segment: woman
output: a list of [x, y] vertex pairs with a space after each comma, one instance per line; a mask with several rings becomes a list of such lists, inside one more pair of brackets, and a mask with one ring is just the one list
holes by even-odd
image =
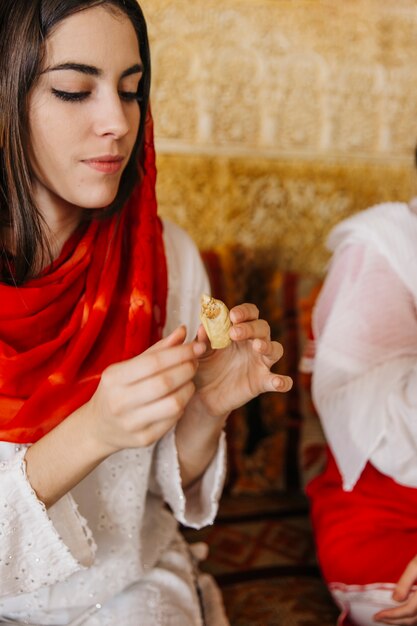
[[329, 244], [334, 253], [329, 273], [315, 308], [313, 321], [316, 350], [313, 375], [313, 395], [329, 445], [328, 462], [323, 474], [314, 479], [308, 488], [321, 568], [332, 593], [342, 610], [340, 624], [366, 626], [377, 623], [392, 624], [417, 624], [417, 595], [415, 591], [417, 579], [417, 469], [416, 450], [417, 284], [415, 271], [417, 258], [417, 216], [415, 204], [387, 203], [364, 211], [339, 224], [330, 235]]
[[227, 623], [215, 590], [206, 577], [200, 590], [192, 558], [178, 532], [176, 520], [197, 528], [213, 522], [224, 475], [224, 424], [230, 411], [263, 391], [286, 391], [292, 382], [269, 371], [282, 354], [281, 346], [270, 339], [269, 327], [250, 303], [232, 309], [231, 346], [213, 352], [198, 321], [199, 295], [207, 289], [207, 279], [194, 245], [179, 228], [156, 219], [154, 152], [148, 106], [150, 71], [146, 25], [135, 0], [3, 0], [0, 6], [1, 187], [0, 200], [1, 279], [0, 286], [0, 623], [95, 625], [191, 625]]

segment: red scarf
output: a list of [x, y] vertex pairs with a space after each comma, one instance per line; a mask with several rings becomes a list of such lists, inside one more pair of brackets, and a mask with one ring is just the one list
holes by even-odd
[[0, 283], [0, 441], [31, 443], [39, 439], [89, 399], [96, 389], [102, 372], [109, 364], [130, 358], [145, 350], [161, 337], [166, 315], [167, 275], [161, 224], [157, 216], [155, 191], [156, 175], [152, 123], [150, 118], [146, 125], [145, 142], [145, 176], [119, 215], [100, 221], [92, 221], [84, 231], [75, 233], [65, 245], [60, 256], [49, 271], [18, 288]]

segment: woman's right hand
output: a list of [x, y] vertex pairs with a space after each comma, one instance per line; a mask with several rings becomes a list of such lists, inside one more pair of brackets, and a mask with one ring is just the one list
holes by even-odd
[[392, 595], [394, 601], [403, 603], [397, 607], [380, 611], [374, 615], [374, 621], [380, 623], [398, 625], [404, 626], [417, 625], [417, 592], [412, 590], [417, 578], [417, 555], [409, 563], [398, 581]]
[[158, 440], [177, 423], [194, 392], [193, 378], [197, 368], [197, 357], [204, 353], [206, 345], [198, 342], [185, 343], [186, 329], [180, 326], [171, 334], [141, 354], [129, 360], [111, 365], [103, 373], [98, 388], [90, 400], [35, 443], [28, 448], [25, 456], [28, 479], [37, 495], [47, 508], [51, 506], [76, 485], [106, 458], [115, 452], [124, 448], [146, 447]]
[[158, 440], [178, 422], [194, 392], [193, 380], [198, 364], [197, 357], [205, 352], [205, 344], [196, 342], [184, 343], [187, 330], [181, 325], [167, 337], [163, 339], [138, 356], [109, 366], [103, 373], [98, 387], [91, 399], [83, 408], [88, 421], [87, 430], [103, 456], [107, 456], [123, 448], [146, 447]]

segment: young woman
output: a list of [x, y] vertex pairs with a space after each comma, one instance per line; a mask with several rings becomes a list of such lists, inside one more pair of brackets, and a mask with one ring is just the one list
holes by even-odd
[[314, 334], [317, 342], [313, 376], [313, 393], [329, 445], [329, 456], [326, 470], [308, 485], [320, 562], [325, 579], [342, 610], [340, 624], [362, 626], [377, 624], [417, 625], [417, 516], [417, 421], [417, 319], [416, 310], [417, 296], [416, 263], [417, 219], [416, 204], [385, 203], [360, 213], [338, 225], [330, 235], [329, 244], [334, 253], [329, 273], [314, 312]]
[[176, 520], [196, 528], [213, 522], [224, 475], [224, 423], [230, 411], [263, 391], [286, 391], [292, 382], [269, 371], [282, 355], [282, 347], [270, 339], [270, 328], [250, 303], [232, 309], [231, 345], [222, 350], [211, 351], [205, 332], [198, 322], [199, 298], [209, 285], [196, 249], [183, 230], [156, 218], [154, 154], [149, 106], [150, 63], [145, 21], [135, 0], [1, 0], [0, 15], [0, 505], [0, 624], [115, 626], [191, 626], [227, 623], [214, 587], [206, 577], [202, 588], [188, 549], [178, 532]]

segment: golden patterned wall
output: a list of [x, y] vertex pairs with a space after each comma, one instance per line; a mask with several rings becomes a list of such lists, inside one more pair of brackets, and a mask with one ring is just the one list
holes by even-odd
[[202, 248], [238, 240], [259, 250], [260, 254], [274, 254], [280, 266], [322, 273], [327, 257], [323, 243], [330, 226], [345, 216], [383, 199], [407, 200], [417, 190], [413, 164], [413, 152], [417, 137], [417, 0], [141, 0], [148, 21], [153, 61], [153, 111], [155, 116], [159, 174], [158, 191], [161, 213], [184, 225]]

